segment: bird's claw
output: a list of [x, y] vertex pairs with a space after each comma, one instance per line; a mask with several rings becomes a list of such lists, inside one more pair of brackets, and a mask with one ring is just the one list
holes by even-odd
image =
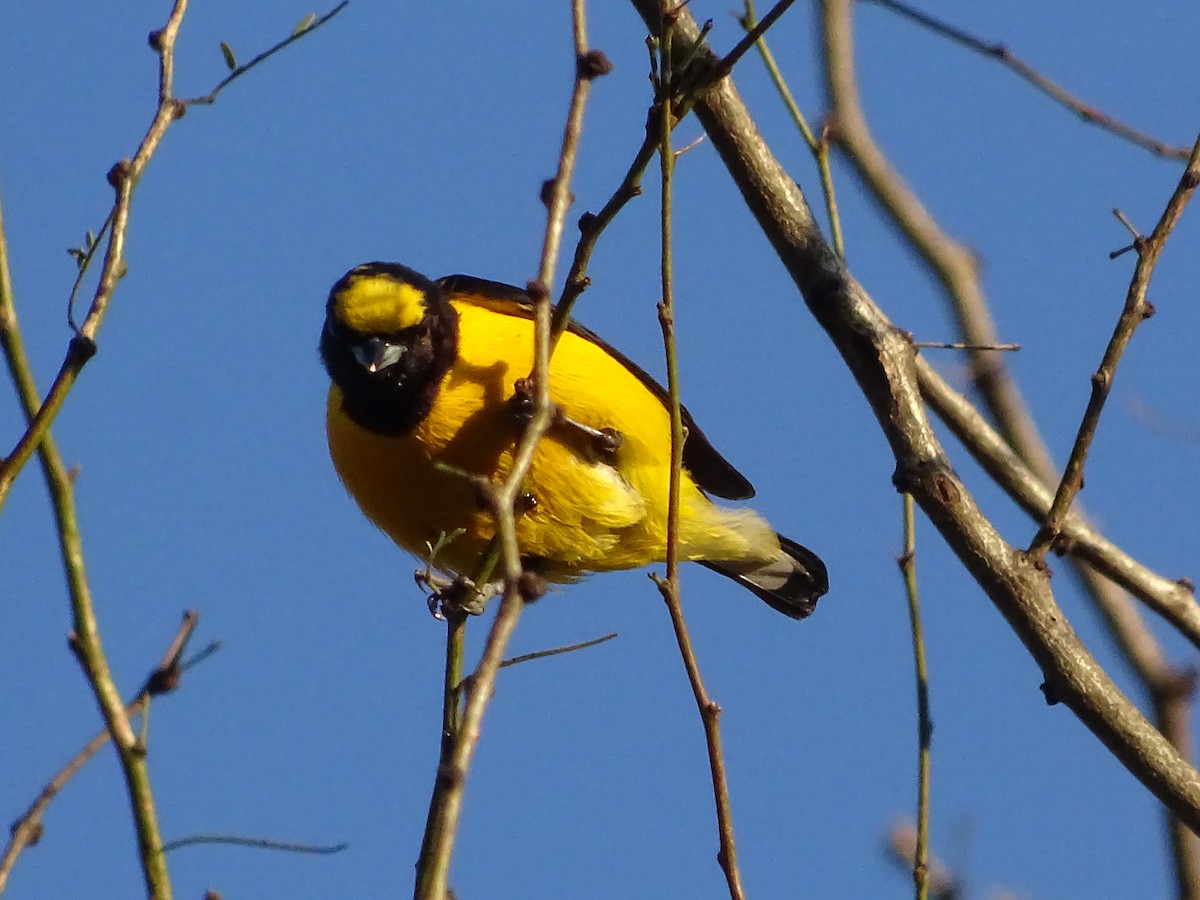
[[420, 570], [414, 574], [418, 584], [430, 591], [427, 601], [430, 613], [438, 620], [445, 620], [448, 613], [463, 613], [474, 616], [482, 615], [485, 611], [488, 602], [500, 592], [500, 584], [493, 582], [478, 586], [468, 577], [461, 575], [449, 578], [437, 574], [429, 570]]
[[[554, 405], [552, 412], [552, 426], [569, 429], [587, 440], [594, 456], [601, 459], [612, 455], [622, 446], [624, 439], [623, 433], [612, 427], [594, 428], [568, 416], [560, 406]], [[514, 416], [519, 422], [528, 422], [533, 416], [535, 405], [532, 388], [527, 379], [522, 379], [514, 384], [514, 393], [509, 402]]]

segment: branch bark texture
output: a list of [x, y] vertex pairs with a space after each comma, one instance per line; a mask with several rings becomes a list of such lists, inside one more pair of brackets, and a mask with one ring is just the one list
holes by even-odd
[[[1194, 830], [1200, 830], [1200, 775], [1123, 694], [1082, 643], [1055, 602], [1047, 571], [1005, 542], [981, 511], [949, 462], [926, 416], [916, 372], [916, 354], [907, 335], [892, 324], [823, 239], [802, 192], [770, 151], [730, 79], [725, 78], [696, 98], [695, 112], [750, 209], [804, 297], [807, 306], [838, 349], [871, 406], [896, 459], [895, 484], [909, 492], [1018, 635], [1045, 674], [1048, 695], [1066, 704], [1129, 770]], [[718, 59], [706, 50], [691, 54], [700, 31], [685, 8], [677, 16], [675, 40], [681, 66], [690, 55], [694, 65], [714, 66]], [[651, 33], [658, 27], [657, 4], [646, 0], [633, 1]]]

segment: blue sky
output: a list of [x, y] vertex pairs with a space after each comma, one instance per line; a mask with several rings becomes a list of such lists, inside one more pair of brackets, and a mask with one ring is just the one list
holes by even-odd
[[[135, 690], [189, 607], [203, 615], [196, 641], [224, 646], [151, 714], [151, 768], [166, 838], [217, 832], [350, 846], [342, 855], [317, 858], [217, 847], [181, 849], [169, 857], [177, 896], [390, 897], [408, 892], [436, 761], [443, 632], [410, 579], [414, 564], [362, 518], [333, 475], [323, 441], [325, 378], [315, 350], [328, 286], [357, 262], [396, 259], [432, 276], [459, 271], [522, 284], [535, 273], [544, 214], [537, 188], [553, 170], [572, 76], [567, 5], [502, 11], [356, 1], [336, 20], [173, 126], [135, 196], [125, 277], [90, 363], [54, 429], [68, 464], [81, 466], [76, 496], [104, 644], [122, 686]], [[685, 569], [685, 606], [708, 687], [721, 705], [737, 837], [748, 891], [755, 897], [879, 898], [910, 893], [881, 850], [885, 828], [914, 809], [916, 728], [907, 618], [897, 568], [901, 515], [887, 446], [837, 354], [809, 316], [707, 144], [682, 157], [676, 189], [678, 323], [685, 402], [712, 440], [758, 487], [757, 509], [827, 560], [833, 588], [810, 620], [794, 624], [711, 572]], [[621, 633], [604, 647], [503, 671], [470, 781], [452, 882], [461, 897], [723, 897], [703, 737], [663, 607], [644, 572], [608, 574], [550, 595], [523, 616], [513, 654]], [[1134, 262], [1105, 255], [1129, 241], [1113, 206], [1149, 232], [1181, 169], [1095, 129], [1037, 95], [998, 65], [946, 44], [868, 4], [857, 11], [861, 89], [876, 136], [944, 225], [979, 252], [1000, 334], [1024, 348], [1009, 361], [1057, 459], [1065, 459]], [[1169, 886], [1158, 806], [1065, 709], [1042, 703], [1040, 673], [989, 602], [921, 520], [918, 559], [932, 678], [934, 845], [980, 899], [999, 886], [1028, 898], [1163, 896]], [[19, 312], [40, 385], [48, 386], [67, 346], [64, 306], [75, 268], [65, 251], [102, 222], [112, 195], [103, 173], [136, 146], [153, 111], [157, 69], [144, 37], [165, 20], [167, 3], [63, 11], [48, 3], [7, 6], [0, 31], [0, 183]], [[1175, 232], [1150, 291], [1159, 313], [1134, 336], [1096, 442], [1083, 499], [1109, 536], [1164, 574], [1198, 576], [1196, 350], [1200, 226], [1192, 209]], [[0, 519], [0, 682], [0, 801], [11, 818], [99, 724], [95, 705], [64, 642], [70, 620], [45, 489], [30, 466]], [[948, 3], [924, 7], [999, 41], [1104, 110], [1177, 145], [1194, 140], [1199, 96], [1193, 65], [1200, 20], [1192, 4]], [[119, 769], [106, 752], [70, 785], [45, 817], [46, 837], [19, 860], [9, 887], [13, 898], [136, 896], [141, 887]], [[591, 94], [572, 216], [606, 201], [639, 145], [648, 97], [644, 32], [631, 8], [609, 3], [591, 9], [590, 38], [616, 65]], [[661, 377], [654, 177], [602, 240], [577, 317]], [[837, 165], [848, 259], [856, 275], [896, 322], [925, 340], [954, 337], [938, 290]], [[224, 75], [221, 39], [245, 59], [285, 34], [309, 9], [271, 2], [196, 4], [179, 39], [177, 93], [202, 94]], [[735, 78], [776, 152], [815, 201], [816, 173], [753, 56]], [[803, 109], [816, 121], [823, 111], [811, 13], [798, 3], [771, 37]], [[1035, 529], [946, 436], [953, 462], [1008, 540], [1025, 545]], [[1061, 563], [1056, 596], [1078, 631], [1125, 686], [1130, 679]], [[730, 6], [692, 3], [724, 49], [739, 37]], [[0, 391], [0, 437], [7, 448], [22, 430], [11, 392]], [[1148, 427], [1142, 408], [1174, 422], [1175, 435]], [[947, 352], [934, 361], [960, 381], [962, 360]], [[1195, 661], [1180, 640], [1163, 637], [1177, 663]]]

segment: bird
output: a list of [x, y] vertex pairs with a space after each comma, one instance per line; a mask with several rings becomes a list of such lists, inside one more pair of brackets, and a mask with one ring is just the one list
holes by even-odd
[[[529, 411], [517, 386], [533, 372], [535, 307], [528, 293], [515, 286], [460, 274], [432, 280], [397, 262], [369, 262], [350, 269], [329, 291], [319, 350], [330, 381], [326, 413], [328, 446], [336, 473], [365, 516], [401, 548], [428, 561], [444, 572], [468, 576], [496, 534], [494, 519], [475, 478], [497, 483], [508, 475]], [[552, 583], [570, 583], [592, 573], [637, 568], [663, 561], [666, 553], [671, 430], [668, 393], [650, 375], [591, 331], [572, 320], [555, 347], [549, 367], [549, 393], [557, 415], [537, 446], [525, 479], [516, 530], [524, 568]], [[815, 553], [778, 533], [753, 509], [720, 507], [710, 497], [741, 501], [755, 496], [751, 483], [714, 448], [685, 408], [677, 544], [679, 560], [697, 562], [736, 581], [778, 611], [796, 620], [808, 616], [829, 587], [826, 566]]]

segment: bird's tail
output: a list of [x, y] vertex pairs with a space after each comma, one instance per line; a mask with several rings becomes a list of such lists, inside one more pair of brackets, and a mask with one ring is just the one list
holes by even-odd
[[780, 555], [769, 562], [748, 567], [744, 563], [717, 561], [702, 561], [703, 565], [734, 580], [754, 593], [774, 609], [794, 619], [803, 619], [813, 612], [818, 599], [828, 591], [828, 575], [825, 565], [815, 553], [779, 534]]

